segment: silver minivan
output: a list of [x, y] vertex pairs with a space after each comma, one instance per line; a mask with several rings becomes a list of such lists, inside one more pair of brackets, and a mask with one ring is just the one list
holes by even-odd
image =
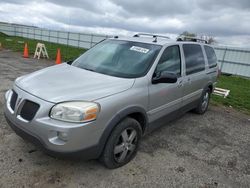
[[135, 157], [141, 139], [143, 135], [177, 117], [188, 111], [193, 110], [199, 114], [204, 114], [208, 107], [210, 95], [214, 89], [218, 73], [217, 61], [215, 53], [212, 47], [204, 43], [196, 41], [171, 40], [163, 36], [138, 34], [133, 37], [115, 37], [102, 41], [72, 62], [65, 63], [49, 67], [21, 77], [16, 79], [11, 89], [7, 91], [5, 96], [6, 102], [4, 111], [6, 119], [11, 127], [17, 134], [41, 147], [45, 152], [53, 156], [79, 157], [87, 159], [100, 159], [107, 168], [116, 168], [124, 165]]

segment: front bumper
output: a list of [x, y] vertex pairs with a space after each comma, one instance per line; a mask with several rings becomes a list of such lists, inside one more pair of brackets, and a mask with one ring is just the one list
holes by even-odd
[[[25, 139], [27, 139], [44, 150], [48, 154], [59, 157], [63, 156], [80, 156], [86, 159], [92, 159], [97, 158], [100, 151], [98, 151], [99, 145], [98, 147], [99, 140], [101, 136], [101, 131], [98, 131], [98, 127], [95, 121], [86, 123], [78, 124], [70, 123], [54, 120], [49, 118], [48, 114], [51, 108], [54, 104], [36, 97], [24, 91], [16, 86], [14, 86], [14, 91], [17, 93], [18, 97], [16, 106], [14, 110], [10, 109], [10, 105], [8, 105], [8, 100], [6, 103], [4, 109], [5, 116], [7, 121], [13, 130], [20, 136]], [[33, 119], [29, 121], [27, 121], [20, 117], [20, 109], [24, 100], [32, 101], [39, 104], [39, 109]], [[62, 139], [59, 135], [63, 132], [65, 136], [66, 134], [66, 139]]]
[[79, 158], [87, 160], [90, 159], [95, 159], [99, 157], [99, 147], [98, 145], [83, 149], [78, 151], [70, 152], [62, 152], [54, 151], [48, 148], [47, 147], [46, 145], [40, 138], [33, 135], [26, 130], [24, 130], [20, 128], [16, 125], [11, 122], [5, 115], [6, 121], [15, 132], [17, 135], [21, 137], [25, 140], [27, 140], [32, 143], [38, 147], [44, 152], [49, 155], [54, 157], [65, 158]]

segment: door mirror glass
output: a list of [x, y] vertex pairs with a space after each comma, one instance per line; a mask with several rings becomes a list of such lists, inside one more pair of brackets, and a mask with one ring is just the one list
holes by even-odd
[[154, 77], [152, 79], [152, 84], [165, 83], [176, 83], [178, 78], [178, 77], [175, 73], [171, 73], [166, 71], [161, 71], [163, 72], [159, 72], [155, 73]]

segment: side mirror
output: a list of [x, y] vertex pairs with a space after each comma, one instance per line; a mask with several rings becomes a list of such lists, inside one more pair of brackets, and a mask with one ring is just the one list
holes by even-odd
[[155, 73], [154, 77], [152, 79], [152, 84], [165, 83], [176, 83], [178, 78], [178, 76], [176, 74], [165, 71], [163, 71], [161, 72]]
[[73, 63], [73, 60], [71, 60], [69, 61], [65, 62], [70, 65]]

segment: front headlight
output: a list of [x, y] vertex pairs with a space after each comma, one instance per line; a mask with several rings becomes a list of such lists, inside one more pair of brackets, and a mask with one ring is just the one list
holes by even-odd
[[63, 121], [80, 123], [85, 122], [92, 121], [96, 119], [98, 114], [100, 110], [100, 106], [96, 103], [92, 102], [76, 101], [72, 101], [74, 102], [68, 102], [60, 103], [56, 105], [52, 108], [50, 113], [50, 117], [54, 119]]

